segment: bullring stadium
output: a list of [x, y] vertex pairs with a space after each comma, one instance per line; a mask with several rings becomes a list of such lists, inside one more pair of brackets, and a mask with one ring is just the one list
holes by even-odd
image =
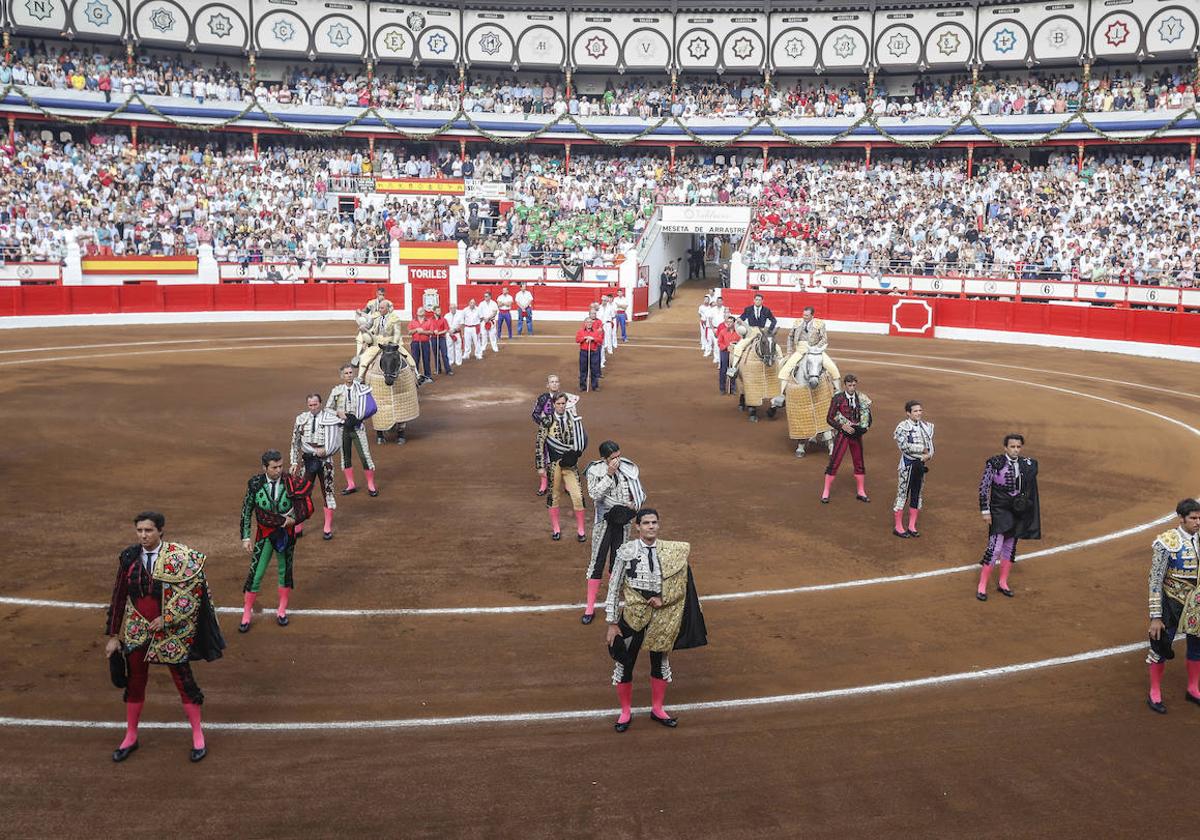
[[5, 836], [566, 837], [1129, 837], [1190, 824], [1163, 802], [1200, 722], [1200, 516], [1196, 368], [1200, 358], [1199, 8], [1193, 0], [962, 2], [389, 3], [364, 0], [0, 0], [0, 412], [7, 432], [0, 621], [0, 764]]

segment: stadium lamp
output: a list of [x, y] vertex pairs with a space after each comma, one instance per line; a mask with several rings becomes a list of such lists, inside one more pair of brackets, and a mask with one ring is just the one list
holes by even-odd
[[511, 68], [514, 73], [518, 71], [520, 67], [520, 63], [515, 57], [511, 64]]

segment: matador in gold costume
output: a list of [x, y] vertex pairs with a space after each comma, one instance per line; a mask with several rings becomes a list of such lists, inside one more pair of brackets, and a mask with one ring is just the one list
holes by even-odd
[[615, 662], [612, 681], [616, 688], [622, 711], [614, 727], [617, 732], [625, 732], [631, 724], [633, 671], [641, 648], [645, 644], [650, 650], [651, 689], [651, 719], [673, 729], [678, 721], [664, 710], [666, 686], [672, 679], [668, 653], [672, 650], [704, 646], [707, 642], [705, 624], [688, 561], [690, 543], [658, 540], [659, 518], [656, 509], [644, 508], [637, 512], [634, 521], [638, 537], [621, 545], [611, 571], [606, 602], [608, 650]]

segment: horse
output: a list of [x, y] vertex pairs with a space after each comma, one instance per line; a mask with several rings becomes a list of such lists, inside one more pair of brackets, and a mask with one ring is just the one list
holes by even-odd
[[[726, 375], [740, 384], [739, 410], [749, 410], [749, 419], [752, 423], [758, 421], [757, 409], [762, 403], [778, 393], [777, 379], [780, 350], [775, 338], [775, 330], [747, 326], [744, 321], [739, 321], [736, 328], [743, 338], [732, 348], [730, 366]], [[776, 408], [769, 405], [767, 414], [770, 419], [775, 416]]]
[[779, 377], [783, 385], [783, 394], [772, 400], [773, 408], [786, 405], [790, 439], [799, 441], [795, 453], [798, 458], [804, 457], [808, 443], [824, 442], [832, 453], [834, 432], [826, 422], [829, 406], [840, 381], [840, 373], [825, 351], [826, 345], [811, 345], [801, 342], [782, 367]]
[[419, 405], [414, 360], [406, 348], [396, 344], [387, 344], [381, 346], [381, 352], [368, 369], [365, 380], [372, 389], [378, 408], [372, 419], [377, 443], [382, 443], [386, 432], [396, 429], [398, 445], [405, 443], [405, 424], [419, 416]]

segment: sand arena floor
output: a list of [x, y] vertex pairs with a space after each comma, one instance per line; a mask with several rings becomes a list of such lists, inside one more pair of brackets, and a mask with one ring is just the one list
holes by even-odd
[[[828, 507], [818, 503], [825, 457], [794, 458], [783, 418], [752, 424], [716, 391], [714, 366], [697, 352], [694, 291], [673, 308], [631, 328], [633, 340], [613, 357], [600, 390], [579, 405], [593, 445], [613, 437], [638, 464], [667, 539], [687, 539], [711, 634], [708, 648], [675, 654], [668, 703], [681, 725], [671, 732], [638, 715], [629, 733], [616, 735], [603, 623], [578, 624], [588, 546], [550, 539], [544, 500], [536, 497], [529, 406], [552, 370], [574, 391], [576, 355], [565, 324], [549, 324], [422, 390], [422, 414], [404, 447], [375, 447], [381, 496], [339, 498], [333, 542], [308, 537], [298, 545], [292, 626], [261, 620], [239, 636], [235, 614], [221, 614], [229, 648], [221, 662], [199, 665], [210, 757], [193, 767], [177, 697], [164, 673], [152, 676], [139, 753], [118, 767], [108, 758], [123, 728], [120, 693], [109, 685], [103, 659], [103, 613], [120, 549], [133, 540], [128, 516], [148, 506], [168, 514], [168, 536], [209, 553], [208, 576], [218, 605], [236, 608], [247, 565], [235, 532], [246, 480], [266, 447], [286, 449], [290, 423], [309, 391], [327, 392], [351, 346], [341, 324], [184, 326], [0, 332], [0, 420], [6, 430], [0, 599], [0, 837], [182, 834], [173, 806], [150, 818], [128, 803], [133, 786], [204, 800], [192, 816], [199, 836], [569, 837], [1131, 836], [1185, 819], [1155, 795], [1200, 729], [1200, 711], [1184, 703], [1182, 656], [1167, 670], [1165, 718], [1144, 708], [1145, 583], [1150, 541], [1180, 497], [1198, 492], [1200, 461], [1195, 366], [1101, 354], [834, 334], [833, 355], [875, 401], [877, 421], [865, 444], [871, 505], [856, 503], [848, 461]], [[1022, 431], [1040, 465], [1045, 540], [1025, 544], [1012, 578], [1016, 599], [972, 597], [984, 535], [975, 500], [979, 471], [1006, 431]], [[890, 535], [897, 455], [890, 434], [908, 398], [921, 398], [938, 432], [918, 541]], [[635, 683], [635, 704], [649, 703], [644, 656]], [[274, 608], [274, 583], [259, 604]]]

